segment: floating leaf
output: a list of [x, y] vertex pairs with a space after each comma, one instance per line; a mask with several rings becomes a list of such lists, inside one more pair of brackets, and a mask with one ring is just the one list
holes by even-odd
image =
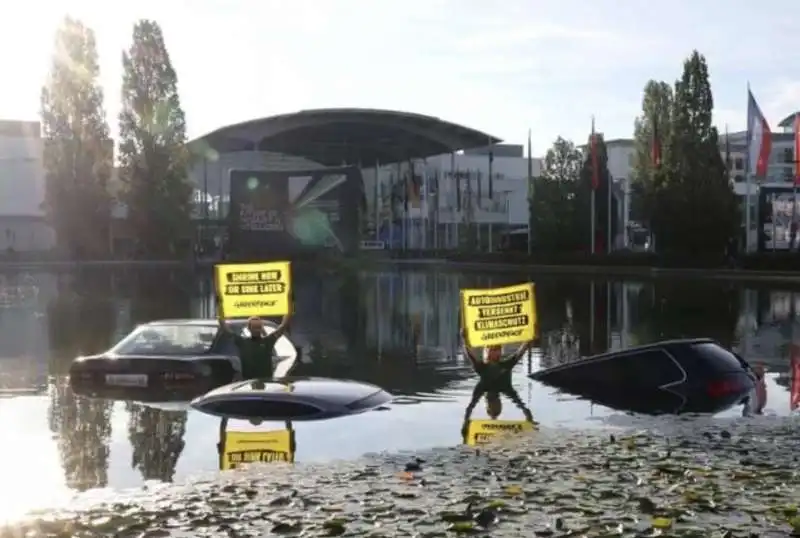
[[667, 529], [671, 528], [673, 523], [671, 519], [662, 517], [658, 517], [653, 519], [652, 523], [652, 527], [658, 529]]
[[461, 521], [453, 523], [448, 526], [448, 530], [453, 532], [460, 533], [471, 533], [476, 531], [474, 522], [470, 521]]

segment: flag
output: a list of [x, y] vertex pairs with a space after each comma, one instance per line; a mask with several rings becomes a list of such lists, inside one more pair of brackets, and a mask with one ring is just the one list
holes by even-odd
[[662, 147], [659, 127], [658, 118], [654, 118], [653, 123], [652, 130], [651, 153], [651, 163], [654, 168], [660, 167], [662, 160]]
[[493, 194], [494, 190], [493, 185], [493, 164], [494, 158], [492, 145], [490, 138], [490, 142], [488, 158], [488, 173], [489, 177], [488, 182], [488, 197], [491, 201], [493, 198]]
[[796, 113], [793, 124], [794, 126], [794, 155], [795, 173], [794, 186], [796, 187], [800, 186], [800, 113]]
[[768, 162], [771, 149], [771, 131], [767, 121], [761, 111], [750, 89], [748, 88], [748, 113], [747, 134], [748, 158], [748, 173], [758, 178], [763, 178], [767, 175]]
[[600, 178], [599, 180], [598, 148], [597, 136], [595, 132], [595, 121], [593, 116], [592, 121], [590, 144], [591, 172], [592, 189], [596, 191], [599, 187]]
[[730, 173], [732, 166], [730, 140], [727, 123], [726, 125], [725, 130], [725, 163], [726, 169], [730, 175]]
[[791, 368], [790, 403], [790, 410], [793, 411], [800, 408], [800, 347], [792, 343], [791, 350]]

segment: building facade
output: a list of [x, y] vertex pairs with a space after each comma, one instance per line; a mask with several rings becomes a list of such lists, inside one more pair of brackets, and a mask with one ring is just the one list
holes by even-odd
[[45, 223], [43, 206], [45, 189], [43, 158], [43, 145], [39, 122], [4, 120], [0, 120], [0, 251], [6, 252], [10, 251], [23, 252], [50, 250], [53, 246], [55, 240], [53, 230]]
[[[528, 160], [521, 145], [499, 145], [437, 156], [423, 160], [361, 168], [363, 181], [365, 222], [363, 239], [388, 242], [397, 248], [454, 248], [462, 242], [463, 228], [470, 226], [481, 238], [480, 242], [484, 249], [496, 248], [497, 242], [493, 238], [503, 229], [526, 226], [529, 220], [528, 197]], [[197, 217], [218, 220], [227, 219], [230, 205], [231, 174], [243, 170], [269, 173], [322, 170], [324, 166], [306, 159], [270, 152], [250, 151], [229, 153], [195, 164], [190, 170], [190, 179], [195, 188], [198, 205]], [[534, 177], [541, 172], [541, 159], [531, 159], [531, 171]]]

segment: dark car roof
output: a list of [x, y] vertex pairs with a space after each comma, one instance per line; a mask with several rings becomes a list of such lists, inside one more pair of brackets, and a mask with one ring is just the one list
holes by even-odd
[[529, 376], [533, 379], [538, 379], [551, 373], [569, 370], [576, 367], [580, 367], [588, 363], [594, 363], [601, 362], [605, 359], [612, 357], [618, 357], [634, 355], [655, 350], [667, 351], [677, 359], [681, 358], [681, 354], [675, 355], [674, 352], [675, 348], [687, 348], [692, 345], [708, 343], [719, 344], [711, 338], [687, 338], [685, 339], [676, 339], [663, 341], [631, 347], [624, 349], [588, 356], [576, 361], [557, 365], [534, 373]]
[[[175, 319], [171, 319], [155, 320], [140, 324], [143, 326], [157, 326], [176, 325], [199, 326], [212, 326], [218, 323], [218, 318], [177, 318]], [[243, 318], [233, 318], [226, 320], [226, 322], [235, 325], [245, 324], [247, 320]], [[266, 325], [274, 326], [274, 324], [267, 320], [263, 320]]]

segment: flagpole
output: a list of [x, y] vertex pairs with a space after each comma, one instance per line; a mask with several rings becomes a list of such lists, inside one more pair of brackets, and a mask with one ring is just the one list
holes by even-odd
[[527, 252], [529, 256], [532, 254], [532, 227], [531, 210], [533, 206], [533, 197], [535, 194], [533, 186], [533, 167], [532, 154], [531, 131], [529, 128], [528, 135], [528, 144], [527, 183], [527, 191], [529, 210], [527, 242]]
[[612, 198], [613, 178], [609, 175], [607, 177], [608, 188], [607, 211], [607, 233], [606, 254], [611, 253], [612, 249]]
[[590, 220], [591, 224], [590, 229], [590, 251], [593, 256], [596, 252], [595, 246], [596, 240], [596, 200], [597, 178], [596, 161], [595, 157], [596, 153], [596, 143], [595, 124], [594, 117], [592, 117], [592, 124], [590, 141], [589, 156], [591, 172], [591, 197]]
[[376, 242], [380, 240], [380, 223], [381, 204], [379, 191], [380, 191], [379, 183], [380, 177], [380, 165], [378, 160], [375, 161], [375, 186], [374, 188], [375, 204], [374, 210], [375, 214], [375, 238]]
[[596, 191], [592, 188], [591, 195], [591, 211], [590, 215], [591, 223], [590, 233], [591, 249], [591, 254], [595, 254], [595, 243], [594, 239], [595, 235], [595, 207]]

